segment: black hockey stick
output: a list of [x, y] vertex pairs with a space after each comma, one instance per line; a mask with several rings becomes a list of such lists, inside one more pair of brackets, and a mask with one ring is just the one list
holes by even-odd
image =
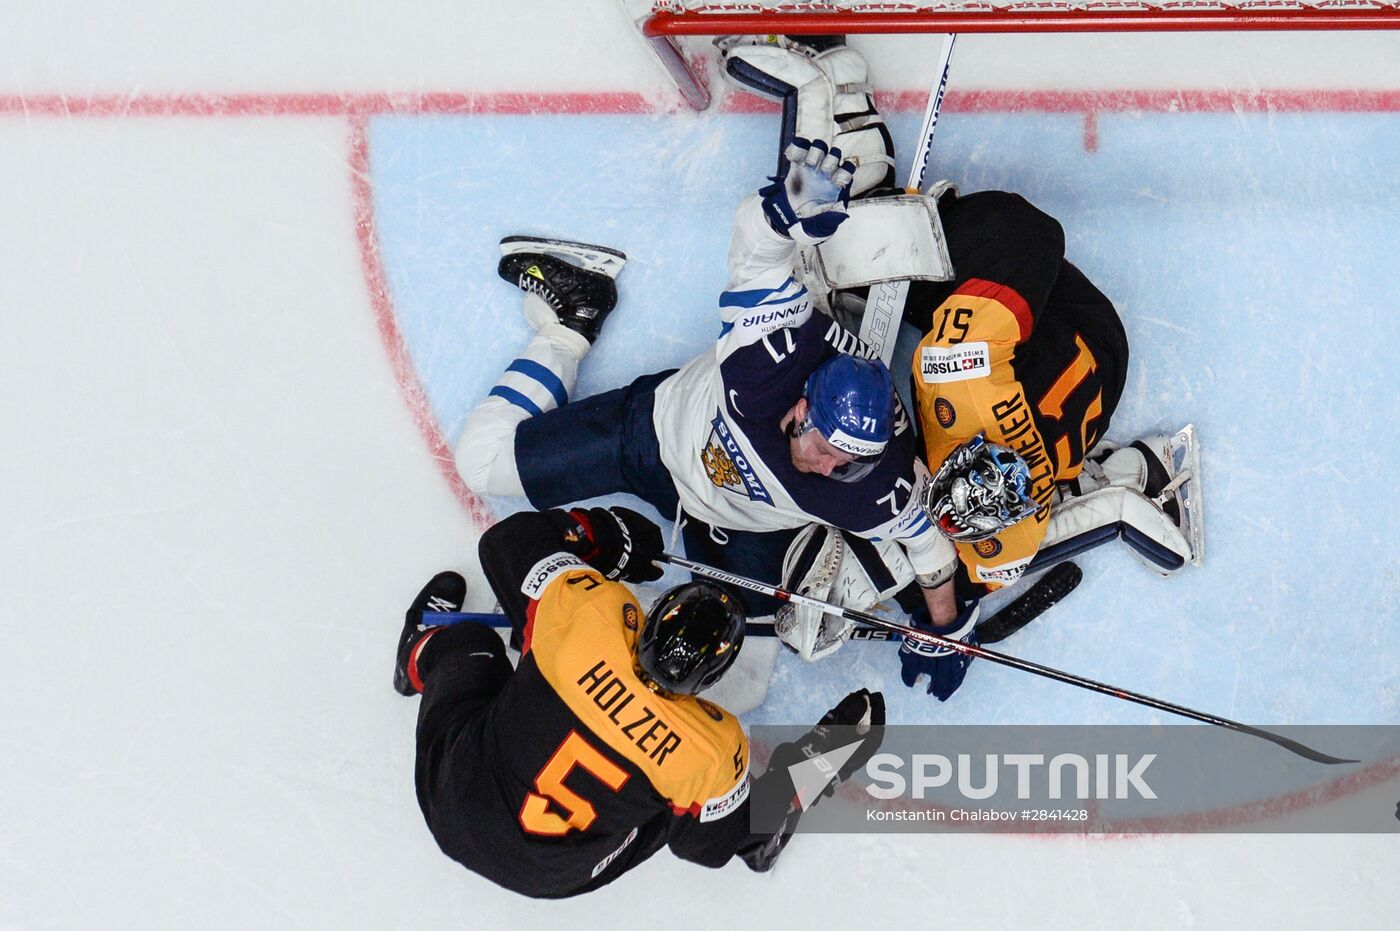
[[[1040, 577], [1024, 592], [977, 626], [979, 638], [983, 644], [999, 642], [1030, 623], [1069, 594], [1082, 580], [1082, 572], [1074, 562], [1064, 562], [1055, 566]], [[511, 624], [503, 613], [445, 612], [424, 611], [423, 623], [428, 626], [444, 626], [461, 622], [470, 622], [498, 628], [508, 628]], [[851, 639], [856, 642], [899, 642], [904, 638], [898, 631], [866, 629], [861, 629], [866, 636], [855, 635]], [[746, 626], [746, 636], [777, 637], [772, 619], [749, 620]]]
[[1095, 692], [1267, 740], [1309, 760], [1325, 764], [1355, 763], [1360, 761], [1334, 757], [1314, 750], [1298, 742], [1262, 729], [1076, 675], [898, 623], [870, 614], [840, 607], [670, 554], [662, 554], [657, 560], [688, 570], [695, 574], [724, 582], [794, 604], [802, 604], [873, 627], [900, 633], [905, 637], [937, 644], [963, 654], [982, 658], [1036, 675]]
[[990, 617], [976, 625], [976, 629], [980, 642], [984, 645], [1002, 641], [1032, 622], [1074, 590], [1083, 578], [1083, 571], [1072, 560], [1056, 564], [1030, 585], [1028, 589]]
[[[422, 614], [422, 623], [426, 626], [446, 626], [458, 623], [467, 622], [497, 628], [509, 628], [512, 624], [505, 614], [497, 612], [480, 613], [472, 612], [438, 612], [426, 610]], [[771, 637], [777, 636], [773, 620], [765, 620], [749, 621], [746, 625], [746, 636]], [[880, 637], [879, 642], [886, 642], [899, 639], [896, 637]]]

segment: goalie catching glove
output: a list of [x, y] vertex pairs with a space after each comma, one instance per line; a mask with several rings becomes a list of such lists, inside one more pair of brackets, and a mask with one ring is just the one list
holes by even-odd
[[780, 174], [771, 178], [771, 183], [759, 190], [763, 210], [771, 227], [777, 232], [803, 245], [815, 245], [831, 237], [845, 219], [855, 167], [850, 161], [842, 161], [840, 149], [828, 149], [827, 143], [796, 138], [785, 150]]

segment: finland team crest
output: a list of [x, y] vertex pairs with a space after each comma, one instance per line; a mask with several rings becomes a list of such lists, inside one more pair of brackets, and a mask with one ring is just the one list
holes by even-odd
[[763, 484], [749, 463], [722, 414], [718, 412], [711, 424], [711, 432], [700, 454], [701, 464], [711, 483], [717, 487], [746, 497], [754, 501], [776, 506]]

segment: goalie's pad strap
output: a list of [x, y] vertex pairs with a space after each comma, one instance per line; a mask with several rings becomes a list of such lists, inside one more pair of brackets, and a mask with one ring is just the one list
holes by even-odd
[[1118, 538], [1122, 527], [1121, 522], [1114, 522], [1040, 548], [1026, 571], [1033, 572], [1050, 565], [1062, 562], [1086, 551]]
[[866, 113], [853, 116], [837, 118], [837, 125], [843, 132], [847, 132], [865, 128], [872, 125], [884, 124], [883, 117], [877, 113]]
[[872, 588], [878, 592], [883, 592], [891, 589], [896, 590], [897, 581], [882, 558], [874, 543], [864, 538], [844, 534], [848, 554], [857, 560]]

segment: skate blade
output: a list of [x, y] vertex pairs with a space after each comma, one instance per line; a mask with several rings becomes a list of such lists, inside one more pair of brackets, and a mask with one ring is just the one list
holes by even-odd
[[555, 256], [587, 270], [603, 274], [615, 279], [622, 269], [627, 259], [623, 252], [608, 247], [581, 242], [526, 236], [507, 236], [500, 241], [501, 252], [503, 256], [526, 252]]
[[1194, 424], [1188, 424], [1171, 437], [1168, 442], [1172, 457], [1173, 476], [1184, 474], [1188, 476], [1176, 491], [1182, 510], [1182, 520], [1185, 525], [1184, 530], [1192, 550], [1190, 562], [1196, 566], [1202, 566], [1204, 554], [1204, 499], [1198, 441]]

